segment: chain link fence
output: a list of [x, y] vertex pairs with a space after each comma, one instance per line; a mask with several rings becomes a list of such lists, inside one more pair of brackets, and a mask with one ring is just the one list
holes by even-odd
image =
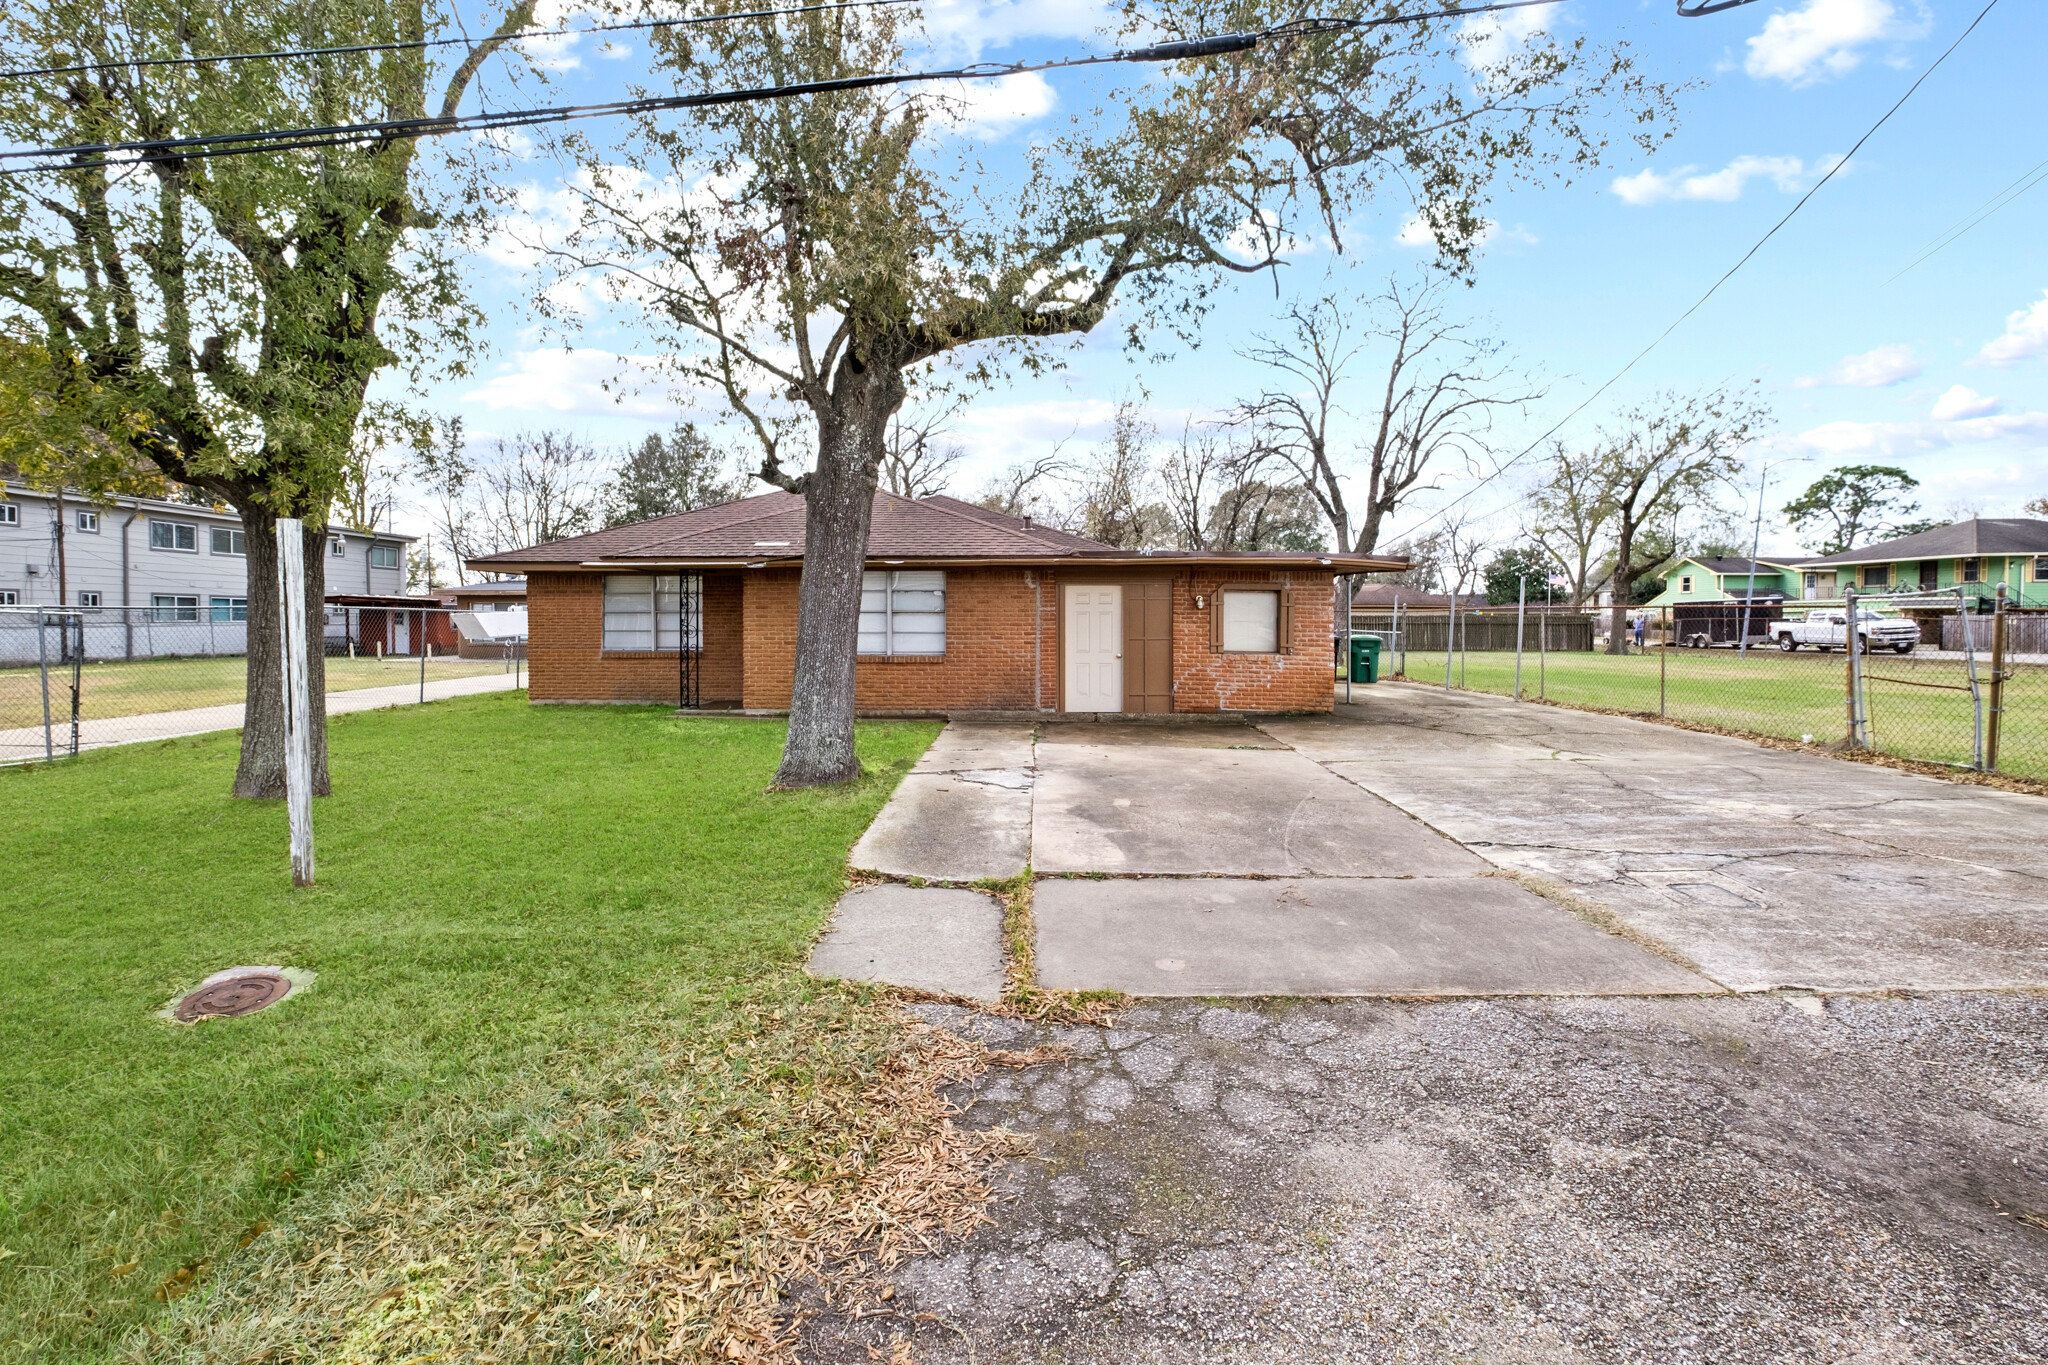
[[[227, 608], [177, 605], [137, 609], [0, 607], [0, 765], [47, 761], [97, 748], [240, 728], [247, 684], [247, 612], [238, 601]], [[325, 614], [324, 642], [327, 710], [331, 714], [523, 686], [524, 614], [481, 612], [418, 606], [390, 607], [331, 604]]]
[[[1389, 675], [1412, 682], [1679, 720], [1839, 749], [1859, 746], [1907, 759], [2048, 780], [2048, 613], [2010, 609], [2001, 599], [1984, 605], [1951, 591], [1893, 595], [1838, 604], [1716, 602], [1630, 610], [1618, 652], [1610, 648], [1608, 613], [1517, 613], [1514, 608], [1450, 612], [1354, 613], [1353, 630], [1383, 639]], [[1844, 648], [1853, 620], [1856, 649]]]

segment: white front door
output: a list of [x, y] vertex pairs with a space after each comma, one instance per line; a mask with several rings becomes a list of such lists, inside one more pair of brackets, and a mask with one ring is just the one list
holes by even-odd
[[1067, 585], [1064, 590], [1064, 670], [1065, 710], [1069, 712], [1122, 712], [1124, 700], [1122, 669], [1122, 594], [1120, 586]]

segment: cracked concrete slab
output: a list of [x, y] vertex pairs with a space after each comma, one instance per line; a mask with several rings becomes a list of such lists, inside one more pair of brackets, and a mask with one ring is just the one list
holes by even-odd
[[851, 866], [892, 876], [954, 881], [1010, 878], [1024, 871], [1030, 857], [1033, 784], [1033, 730], [1028, 724], [950, 723], [942, 730], [853, 849]]
[[1293, 752], [1271, 747], [1214, 747], [1153, 740], [1162, 727], [1130, 726], [1127, 733], [1041, 743], [1032, 842], [1033, 867], [1043, 873], [1377, 876], [1455, 876], [1482, 873], [1488, 864], [1403, 813]]
[[2013, 989], [2048, 985], [2048, 801], [1621, 718], [1399, 685], [1369, 690], [1329, 719], [1275, 720], [1260, 727], [1332, 772], [1399, 807], [1498, 865], [1561, 882], [1693, 960], [1718, 981], [1738, 990]]
[[785, 1304], [802, 1359], [817, 1365], [861, 1365], [901, 1353], [931, 1365], [1448, 1361], [1597, 1365], [1787, 1361], [1992, 1364], [2048, 1358], [2048, 998], [1976, 995], [1929, 999], [1503, 1000], [1435, 1003], [1293, 1002], [1232, 1009], [1187, 1000], [1128, 1010], [1112, 1030], [1066, 1029], [935, 1006], [915, 1007], [932, 1022], [1005, 1049], [1064, 1042], [1072, 1059], [1022, 1071], [995, 1069], [951, 1092], [962, 1126], [1030, 1134], [1031, 1155], [999, 1168], [993, 1222], [903, 1264], [890, 1302], [856, 1317], [809, 1285]]
[[875, 982], [987, 1001], [999, 1000], [1003, 991], [1002, 906], [993, 897], [976, 891], [883, 884], [856, 888], [843, 895], [825, 935], [813, 950], [807, 967], [813, 975]]
[[1506, 880], [1465, 878], [1413, 879], [1322, 878], [1312, 879], [1157, 878], [1153, 879], [1055, 879], [1038, 882], [1034, 896], [1039, 981], [1054, 989], [1111, 989], [1142, 996], [1271, 996], [1556, 994], [1692, 994], [1718, 991], [1715, 983], [1588, 924]]

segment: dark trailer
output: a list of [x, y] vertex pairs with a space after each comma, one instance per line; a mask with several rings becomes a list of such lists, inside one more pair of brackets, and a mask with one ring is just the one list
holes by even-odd
[[1739, 645], [1743, 626], [1745, 606], [1748, 612], [1748, 631], [1752, 641], [1771, 636], [1771, 623], [1783, 619], [1785, 594], [1759, 593], [1746, 604], [1740, 599], [1717, 602], [1680, 603], [1673, 606], [1674, 639], [1678, 645], [1696, 648]]

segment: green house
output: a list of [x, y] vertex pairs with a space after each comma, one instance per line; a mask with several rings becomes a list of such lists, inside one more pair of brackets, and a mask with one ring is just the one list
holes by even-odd
[[1932, 530], [1793, 564], [1799, 585], [1791, 595], [1802, 600], [1837, 600], [1851, 586], [1861, 593], [1905, 592], [1962, 587], [1966, 595], [1989, 600], [2003, 584], [2009, 604], [2048, 607], [2048, 520], [1973, 518]]
[[1781, 594], [1789, 598], [1797, 596], [1798, 576], [1790, 564], [1756, 559], [1710, 556], [1684, 558], [1664, 575], [1665, 589], [1645, 605], [1662, 606], [1698, 602], [1740, 601], [1751, 590], [1758, 595]]

